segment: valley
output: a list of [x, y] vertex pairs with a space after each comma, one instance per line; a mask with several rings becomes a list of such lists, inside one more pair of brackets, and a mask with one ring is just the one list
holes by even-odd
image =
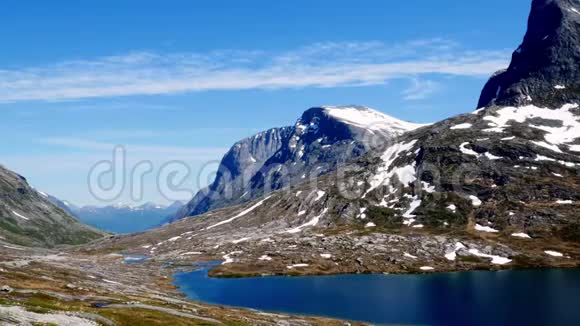
[[[294, 125], [266, 130], [235, 143], [221, 159], [214, 180], [184, 205], [128, 207], [76, 208], [30, 187], [24, 177], [0, 167], [0, 324], [127, 325], [357, 325], [376, 323], [437, 324], [513, 324], [519, 321], [497, 302], [505, 290], [518, 313], [533, 309], [523, 320], [531, 324], [567, 324], [580, 318], [571, 308], [580, 269], [580, 68], [580, 5], [577, 0], [533, 0], [526, 34], [521, 45], [514, 52], [509, 67], [493, 75], [482, 90], [477, 109], [430, 124], [417, 124], [400, 120], [363, 106], [319, 106], [306, 110]], [[107, 221], [117, 230], [93, 222], [104, 216], [124, 217], [124, 222]], [[540, 304], [524, 294], [529, 286], [537, 296], [549, 293]], [[563, 302], [552, 310], [527, 306]], [[387, 314], [375, 313], [384, 302], [392, 302]], [[493, 308], [498, 312], [478, 319], [472, 317]], [[85, 225], [81, 221], [107, 230], [127, 234], [113, 234]], [[348, 302], [352, 311], [339, 309], [341, 302]], [[441, 292], [450, 295], [438, 303]], [[146, 218], [156, 221], [137, 226]], [[360, 291], [350, 296], [345, 288]], [[498, 292], [484, 290], [485, 283]], [[364, 304], [356, 307], [357, 295]], [[448, 313], [457, 307], [457, 316]]]

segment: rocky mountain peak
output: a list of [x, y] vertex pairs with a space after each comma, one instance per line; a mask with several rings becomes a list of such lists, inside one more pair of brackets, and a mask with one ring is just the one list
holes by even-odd
[[408, 131], [416, 129], [425, 125], [412, 123], [397, 119], [380, 112], [367, 107], [361, 106], [352, 105], [348, 106], [330, 106], [314, 107], [304, 112], [302, 116], [297, 122], [295, 126], [296, 130], [294, 139], [307, 143], [312, 141], [323, 140], [327, 143], [355, 139], [364, 143], [365, 139], [373, 136], [379, 134], [389, 137], [396, 136]]
[[534, 104], [540, 106], [555, 108], [567, 103], [575, 102], [580, 100], [580, 70], [578, 66], [580, 59], [580, 0], [533, 0], [531, 11], [528, 22], [528, 28], [522, 43], [513, 54], [511, 63], [507, 69], [492, 76], [483, 89], [478, 105], [479, 109], [493, 104], [504, 106]]
[[313, 107], [305, 111], [293, 126], [272, 129], [262, 132], [238, 142], [226, 154], [221, 162], [215, 179], [209, 187], [198, 192], [194, 198], [177, 213], [175, 220], [187, 216], [198, 215], [214, 209], [239, 204], [260, 196], [270, 191], [301, 182], [311, 175], [321, 175], [363, 154], [377, 143], [384, 143], [385, 138], [390, 138], [423, 126], [403, 121], [366, 107], [351, 105], [349, 106], [327, 106]]

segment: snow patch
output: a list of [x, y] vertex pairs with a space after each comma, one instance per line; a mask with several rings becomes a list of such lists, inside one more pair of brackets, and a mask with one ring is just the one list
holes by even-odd
[[421, 181], [422, 187], [423, 185], [423, 190], [427, 192], [428, 193], [434, 193], [436, 189], [434, 188], [436, 187], [431, 185], [427, 182]]
[[476, 224], [475, 229], [477, 231], [491, 233], [495, 233], [500, 232], [497, 230], [487, 226], [483, 226], [478, 224]]
[[512, 126], [508, 123], [512, 121], [519, 123], [523, 123], [527, 120], [537, 118], [548, 120], [557, 120], [562, 122], [562, 127], [555, 127], [539, 125], [530, 126], [547, 132], [544, 137], [545, 142], [533, 142], [537, 145], [558, 152], [562, 151], [555, 145], [559, 145], [573, 142], [577, 138], [580, 133], [580, 122], [572, 110], [578, 108], [578, 104], [567, 104], [556, 110], [545, 108], [540, 108], [533, 105], [518, 107], [505, 107], [496, 111], [495, 115], [488, 115], [483, 118], [488, 121], [491, 126], [501, 132], [506, 128]]
[[469, 144], [469, 142], [462, 142], [464, 143], [460, 144], [459, 148], [461, 152], [467, 155], [476, 156], [474, 157], [479, 157], [480, 154], [472, 150], [465, 147], [465, 146]]
[[533, 143], [538, 146], [546, 148], [555, 152], [562, 153], [562, 152], [558, 146], [544, 142], [545, 141], [530, 141]]
[[233, 244], [237, 244], [242, 242], [247, 241], [251, 239], [251, 237], [246, 237], [244, 238], [243, 238], [232, 241]]
[[389, 190], [394, 191], [390, 183], [392, 177], [396, 174], [400, 182], [405, 185], [416, 180], [414, 164], [398, 168], [391, 167], [400, 154], [410, 151], [417, 141], [418, 140], [413, 140], [406, 143], [397, 143], [387, 149], [381, 157], [383, 162], [377, 169], [376, 173], [369, 181], [370, 187], [363, 196], [364, 197], [373, 190], [382, 185], [389, 185]]
[[284, 232], [293, 234], [294, 233], [298, 233], [302, 231], [302, 229], [303, 229], [310, 226], [316, 226], [318, 223], [320, 219], [328, 210], [328, 208], [325, 208], [321, 214], [315, 217], [311, 220], [310, 221], [299, 226], [293, 229]]
[[367, 208], [360, 208], [358, 218], [360, 218], [362, 220], [366, 219], [367, 216], [365, 212], [366, 212]]
[[461, 123], [463, 124], [458, 124], [451, 127], [450, 128], [451, 130], [464, 129], [468, 129], [472, 127], [472, 124], [468, 123]]
[[448, 260], [453, 261], [455, 261], [457, 251], [461, 250], [466, 248], [462, 243], [458, 242], [455, 245], [454, 249], [450, 252], [445, 254], [445, 258]]
[[223, 256], [224, 260], [222, 263], [222, 265], [229, 264], [233, 262], [234, 262], [234, 260], [231, 256], [231, 255], [235, 255], [243, 253], [242, 251], [235, 251], [233, 252], [232, 252]]
[[315, 201], [317, 201], [321, 199], [326, 193], [323, 191], [319, 190], [316, 192], [316, 196]]
[[488, 152], [487, 152], [483, 155], [486, 157], [491, 160], [497, 160], [502, 159], [502, 157], [496, 156]]
[[469, 253], [476, 256], [486, 258], [492, 258], [491, 263], [497, 265], [504, 265], [509, 263], [513, 260], [504, 257], [493, 255], [486, 254], [482, 253], [477, 249], [468, 249]]
[[22, 215], [15, 211], [12, 211], [12, 213], [16, 216], [25, 220], [29, 220], [29, 218]]
[[105, 279], [102, 280], [102, 281], [110, 284], [121, 285], [121, 283]]
[[213, 228], [224, 224], [229, 223], [238, 218], [246, 215], [254, 210], [260, 206], [272, 196], [267, 197], [251, 207], [245, 210], [233, 217], [229, 219], [225, 220], [213, 225], [206, 228], [205, 230], [208, 230]]
[[531, 239], [531, 238], [528, 234], [521, 232], [519, 233], [512, 233], [511, 236], [513, 237], [524, 238]]
[[557, 257], [561, 257], [565, 256], [561, 253], [556, 251], [549, 250], [545, 250], [547, 251], [544, 251], [544, 253], [550, 256]]
[[421, 200], [416, 196], [414, 198], [413, 196], [413, 200], [410, 204], [410, 206], [409, 208], [403, 215], [404, 218], [413, 218], [417, 216], [412, 214], [421, 204]]
[[470, 195], [469, 198], [471, 200], [472, 204], [474, 207], [478, 207], [481, 206], [482, 202], [479, 198], [473, 195]]
[[181, 256], [196, 255], [200, 255], [203, 253], [201, 252], [186, 252], [179, 255]]
[[502, 159], [502, 157], [496, 156], [488, 152], [484, 153], [485, 154], [480, 154], [466, 147], [469, 143], [470, 142], [462, 142], [464, 143], [460, 144], [459, 148], [461, 152], [467, 155], [474, 156], [478, 158], [482, 156], [482, 155], [486, 157], [491, 160], [495, 160]]

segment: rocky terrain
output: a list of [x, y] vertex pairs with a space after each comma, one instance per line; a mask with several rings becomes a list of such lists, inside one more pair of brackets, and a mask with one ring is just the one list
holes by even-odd
[[51, 247], [63, 244], [75, 245], [82, 244], [101, 237], [105, 235], [105, 233], [84, 225], [60, 208], [50, 202], [46, 194], [38, 192], [28, 185], [25, 178], [5, 168], [0, 166], [0, 246], [9, 246], [14, 245]]
[[202, 190], [169, 221], [174, 221], [183, 217], [199, 215], [211, 210], [243, 203], [263, 196], [272, 191], [302, 182], [308, 178], [314, 178], [334, 170], [339, 166], [366, 153], [369, 149], [403, 133], [422, 126], [393, 118], [369, 108], [357, 106], [347, 107], [315, 107], [306, 111], [294, 126], [270, 129], [236, 143], [224, 157], [221, 162], [214, 182], [207, 188]]
[[0, 325], [106, 325], [286, 325], [345, 325], [345, 322], [322, 318], [293, 316], [213, 306], [184, 300], [170, 283], [171, 275], [177, 270], [147, 263], [135, 264], [127, 264], [122, 255], [113, 253], [85, 254], [61, 252], [54, 250], [22, 248], [14, 249], [0, 247]]

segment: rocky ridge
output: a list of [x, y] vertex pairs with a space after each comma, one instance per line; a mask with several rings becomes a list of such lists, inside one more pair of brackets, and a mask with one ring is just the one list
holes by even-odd
[[50, 247], [63, 244], [74, 245], [82, 244], [106, 235], [106, 233], [84, 225], [60, 208], [56, 206], [48, 199], [48, 195], [37, 191], [28, 185], [25, 178], [3, 167], [0, 167], [0, 246], [11, 247], [15, 245]]

